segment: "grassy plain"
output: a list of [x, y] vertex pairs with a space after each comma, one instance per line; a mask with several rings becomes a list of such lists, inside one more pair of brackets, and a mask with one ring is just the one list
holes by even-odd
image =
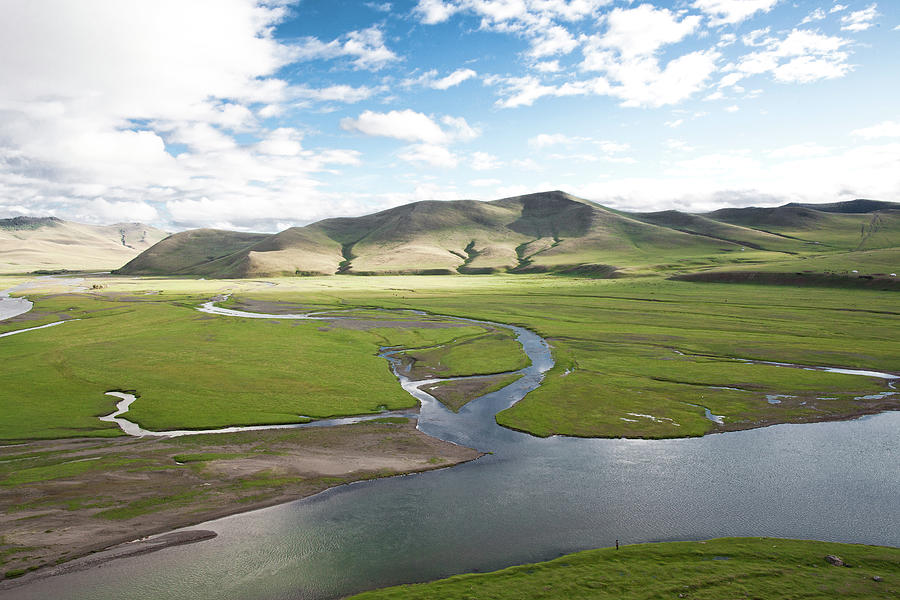
[[[524, 325], [550, 341], [557, 362], [540, 388], [497, 417], [501, 424], [540, 435], [679, 437], [779, 423], [841, 418], [898, 407], [898, 395], [864, 399], [889, 392], [882, 379], [743, 363], [743, 359], [900, 371], [900, 328], [895, 293], [860, 289], [817, 289], [676, 282], [655, 278], [599, 280], [546, 276], [496, 275], [482, 276], [285, 278], [254, 282], [97, 278], [102, 289], [75, 295], [29, 295], [37, 302], [33, 320], [2, 324], [0, 331], [48, 322], [65, 314], [82, 320], [1, 340], [0, 359], [12, 367], [0, 374], [5, 409], [0, 414], [0, 439], [118, 434], [118, 429], [95, 418], [112, 411], [114, 400], [102, 394], [109, 389], [136, 390], [139, 396], [128, 417], [151, 429], [290, 422], [299, 418], [364, 413], [411, 406], [414, 401], [398, 387], [384, 360], [375, 356], [379, 346], [429, 347], [449, 343], [491, 342], [469, 348], [457, 372], [480, 373], [520, 367], [522, 356], [511, 340], [495, 340], [468, 327], [450, 327], [405, 313], [390, 323], [379, 323], [369, 311], [358, 314], [363, 326], [216, 317], [195, 312], [192, 307], [218, 293], [231, 290], [239, 300], [333, 308], [403, 308]], [[725, 419], [721, 426], [705, 418], [706, 408]]]
[[[259, 320], [205, 315], [193, 309], [214, 293], [185, 293], [183, 280], [165, 281], [163, 293], [123, 293], [133, 282], [103, 278], [105, 288], [77, 294], [28, 294], [36, 302], [35, 311], [0, 325], [0, 333], [69, 318], [62, 326], [6, 337], [0, 345], [0, 359], [6, 367], [0, 377], [3, 391], [0, 418], [0, 439], [17, 439], [120, 435], [117, 425], [96, 419], [113, 411], [116, 400], [103, 394], [110, 390], [134, 390], [139, 397], [126, 417], [152, 430], [300, 422], [312, 418], [369, 413], [413, 407], [416, 401], [399, 387], [385, 360], [376, 356], [380, 346], [432, 346], [460, 341], [474, 354], [502, 347], [493, 363], [513, 366], [524, 362], [522, 351], [512, 339], [496, 340], [495, 330], [420, 315], [387, 321], [373, 313], [332, 321]], [[447, 361], [455, 374], [482, 372], [481, 365], [451, 350]]]
[[[900, 593], [900, 549], [893, 548], [774, 538], [724, 538], [700, 542], [676, 542], [632, 545], [579, 552], [547, 562], [512, 567], [492, 573], [459, 575], [431, 583], [401, 586], [363, 593], [352, 597], [359, 600], [409, 600], [430, 598], [495, 600], [515, 598], [647, 600], [661, 598], [688, 598], [696, 600], [719, 600], [725, 598], [797, 598], [812, 599], [853, 598], [896, 598]], [[838, 555], [850, 568], [832, 566], [823, 559], [827, 555]]]
[[[252, 297], [292, 297], [291, 285], [304, 288], [297, 296], [321, 303], [424, 309], [436, 313], [500, 321], [531, 327], [551, 342], [557, 363], [540, 388], [497, 417], [501, 424], [539, 435], [561, 434], [612, 437], [679, 437], [786, 422], [800, 422], [849, 417], [898, 407], [897, 395], [863, 399], [891, 392], [880, 379], [745, 363], [742, 359], [899, 371], [900, 325], [894, 292], [860, 289], [818, 289], [677, 282], [654, 278], [603, 280], [534, 276], [493, 276], [485, 277], [368, 278], [359, 284], [352, 277], [284, 282], [284, 287], [253, 292]], [[721, 426], [705, 417], [705, 408], [725, 419]], [[780, 396], [773, 405], [767, 396]]]

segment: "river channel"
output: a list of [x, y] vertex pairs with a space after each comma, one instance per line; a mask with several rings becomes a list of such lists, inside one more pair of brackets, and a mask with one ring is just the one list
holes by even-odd
[[848, 421], [772, 427], [680, 440], [541, 439], [496, 426], [494, 416], [535, 386], [552, 362], [545, 341], [530, 331], [514, 328], [532, 361], [521, 379], [452, 413], [401, 377], [401, 383], [422, 402], [418, 428], [430, 435], [492, 453], [476, 461], [439, 471], [345, 485], [303, 500], [203, 523], [197, 527], [218, 532], [217, 539], [111, 562], [103, 568], [57, 576], [3, 592], [2, 598], [142, 599], [161, 598], [323, 599], [340, 597], [361, 590], [546, 559], [577, 550], [623, 543], [702, 539], [725, 536], [773, 536], [900, 546], [900, 411]]

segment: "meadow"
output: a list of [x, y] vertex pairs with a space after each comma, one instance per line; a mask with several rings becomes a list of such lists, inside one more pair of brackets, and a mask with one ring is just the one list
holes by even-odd
[[[810, 599], [855, 598], [893, 598], [900, 594], [900, 549], [892, 548], [773, 538], [724, 538], [705, 541], [630, 545], [575, 553], [547, 562], [516, 566], [492, 573], [459, 575], [431, 583], [400, 586], [363, 593], [352, 597], [359, 600], [405, 600], [439, 598], [451, 600], [476, 598], [486, 600], [507, 598], [645, 600], [660, 598], [682, 598], [718, 600], [724, 598], [799, 598]], [[824, 560], [826, 555], [838, 555], [847, 566], [833, 566]]]
[[[779, 423], [841, 418], [897, 407], [883, 379], [743, 362], [749, 360], [898, 371], [900, 329], [893, 292], [865, 289], [817, 289], [676, 282], [655, 277], [615, 280], [599, 280], [536, 275], [341, 277], [273, 279], [268, 283], [95, 277], [85, 283], [103, 287], [76, 294], [28, 292], [36, 308], [26, 319], [3, 323], [0, 332], [56, 321], [61, 315], [81, 319], [53, 328], [5, 338], [0, 346], [5, 409], [0, 417], [0, 439], [120, 435], [117, 428], [96, 418], [113, 411], [114, 399], [103, 395], [107, 390], [134, 390], [138, 396], [127, 417], [149, 429], [208, 428], [232, 425], [297, 422], [304, 419], [368, 413], [411, 407], [416, 402], [400, 389], [385, 360], [377, 356], [380, 346], [403, 346], [420, 376], [485, 374], [516, 370], [528, 363], [517, 344], [504, 331], [399, 312], [387, 318], [367, 309], [398, 308], [523, 325], [548, 339], [557, 362], [540, 388], [497, 417], [499, 424], [541, 436], [556, 434], [609, 437], [679, 437]], [[340, 321], [297, 321], [217, 317], [197, 312], [194, 307], [223, 291], [234, 293], [229, 303], [248, 301], [312, 309], [355, 308], [360, 326], [342, 326]], [[706, 409], [723, 419], [719, 425], [706, 417]]]

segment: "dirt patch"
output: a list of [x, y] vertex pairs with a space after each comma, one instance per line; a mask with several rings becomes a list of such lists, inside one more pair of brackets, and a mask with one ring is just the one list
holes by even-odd
[[421, 389], [434, 397], [454, 412], [458, 412], [465, 404], [486, 394], [501, 388], [520, 378], [522, 374], [503, 374], [446, 381], [421, 387]]
[[139, 538], [229, 515], [306, 497], [333, 486], [354, 481], [445, 467], [478, 458], [481, 453], [430, 437], [416, 430], [414, 420], [397, 423], [370, 422], [338, 427], [200, 435], [177, 438], [122, 438], [110, 440], [82, 439], [37, 441], [0, 448], [0, 467], [4, 476], [0, 483], [0, 573], [8, 574], [0, 589], [25, 580], [16, 576], [37, 569], [29, 578], [48, 572], [57, 564]]

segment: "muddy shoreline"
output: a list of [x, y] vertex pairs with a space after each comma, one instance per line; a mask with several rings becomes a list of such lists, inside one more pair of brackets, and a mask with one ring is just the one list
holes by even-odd
[[[53, 453], [71, 463], [88, 460], [144, 464], [147, 468], [107, 467], [72, 477], [0, 487], [0, 527], [6, 541], [28, 549], [21, 560], [9, 559], [2, 569], [24, 574], [0, 579], [0, 591], [67, 572], [66, 565], [75, 564], [75, 571], [102, 566], [109, 556], [115, 558], [156, 551], [170, 546], [201, 541], [210, 537], [183, 536], [176, 530], [208, 521], [303, 499], [336, 487], [375, 478], [390, 477], [445, 468], [480, 458], [483, 453], [419, 433], [413, 419], [403, 423], [365, 423], [317, 429], [256, 431], [234, 434], [206, 434], [189, 439], [143, 438], [37, 440], [0, 449], [0, 459], [17, 460], [22, 454]], [[129, 508], [158, 500], [171, 501], [160, 509], [130, 516]], [[177, 536], [132, 547], [135, 540], [175, 532]], [[205, 458], [195, 463], [180, 464], [192, 457]], [[196, 489], [204, 490], [202, 495], [191, 496]]]

